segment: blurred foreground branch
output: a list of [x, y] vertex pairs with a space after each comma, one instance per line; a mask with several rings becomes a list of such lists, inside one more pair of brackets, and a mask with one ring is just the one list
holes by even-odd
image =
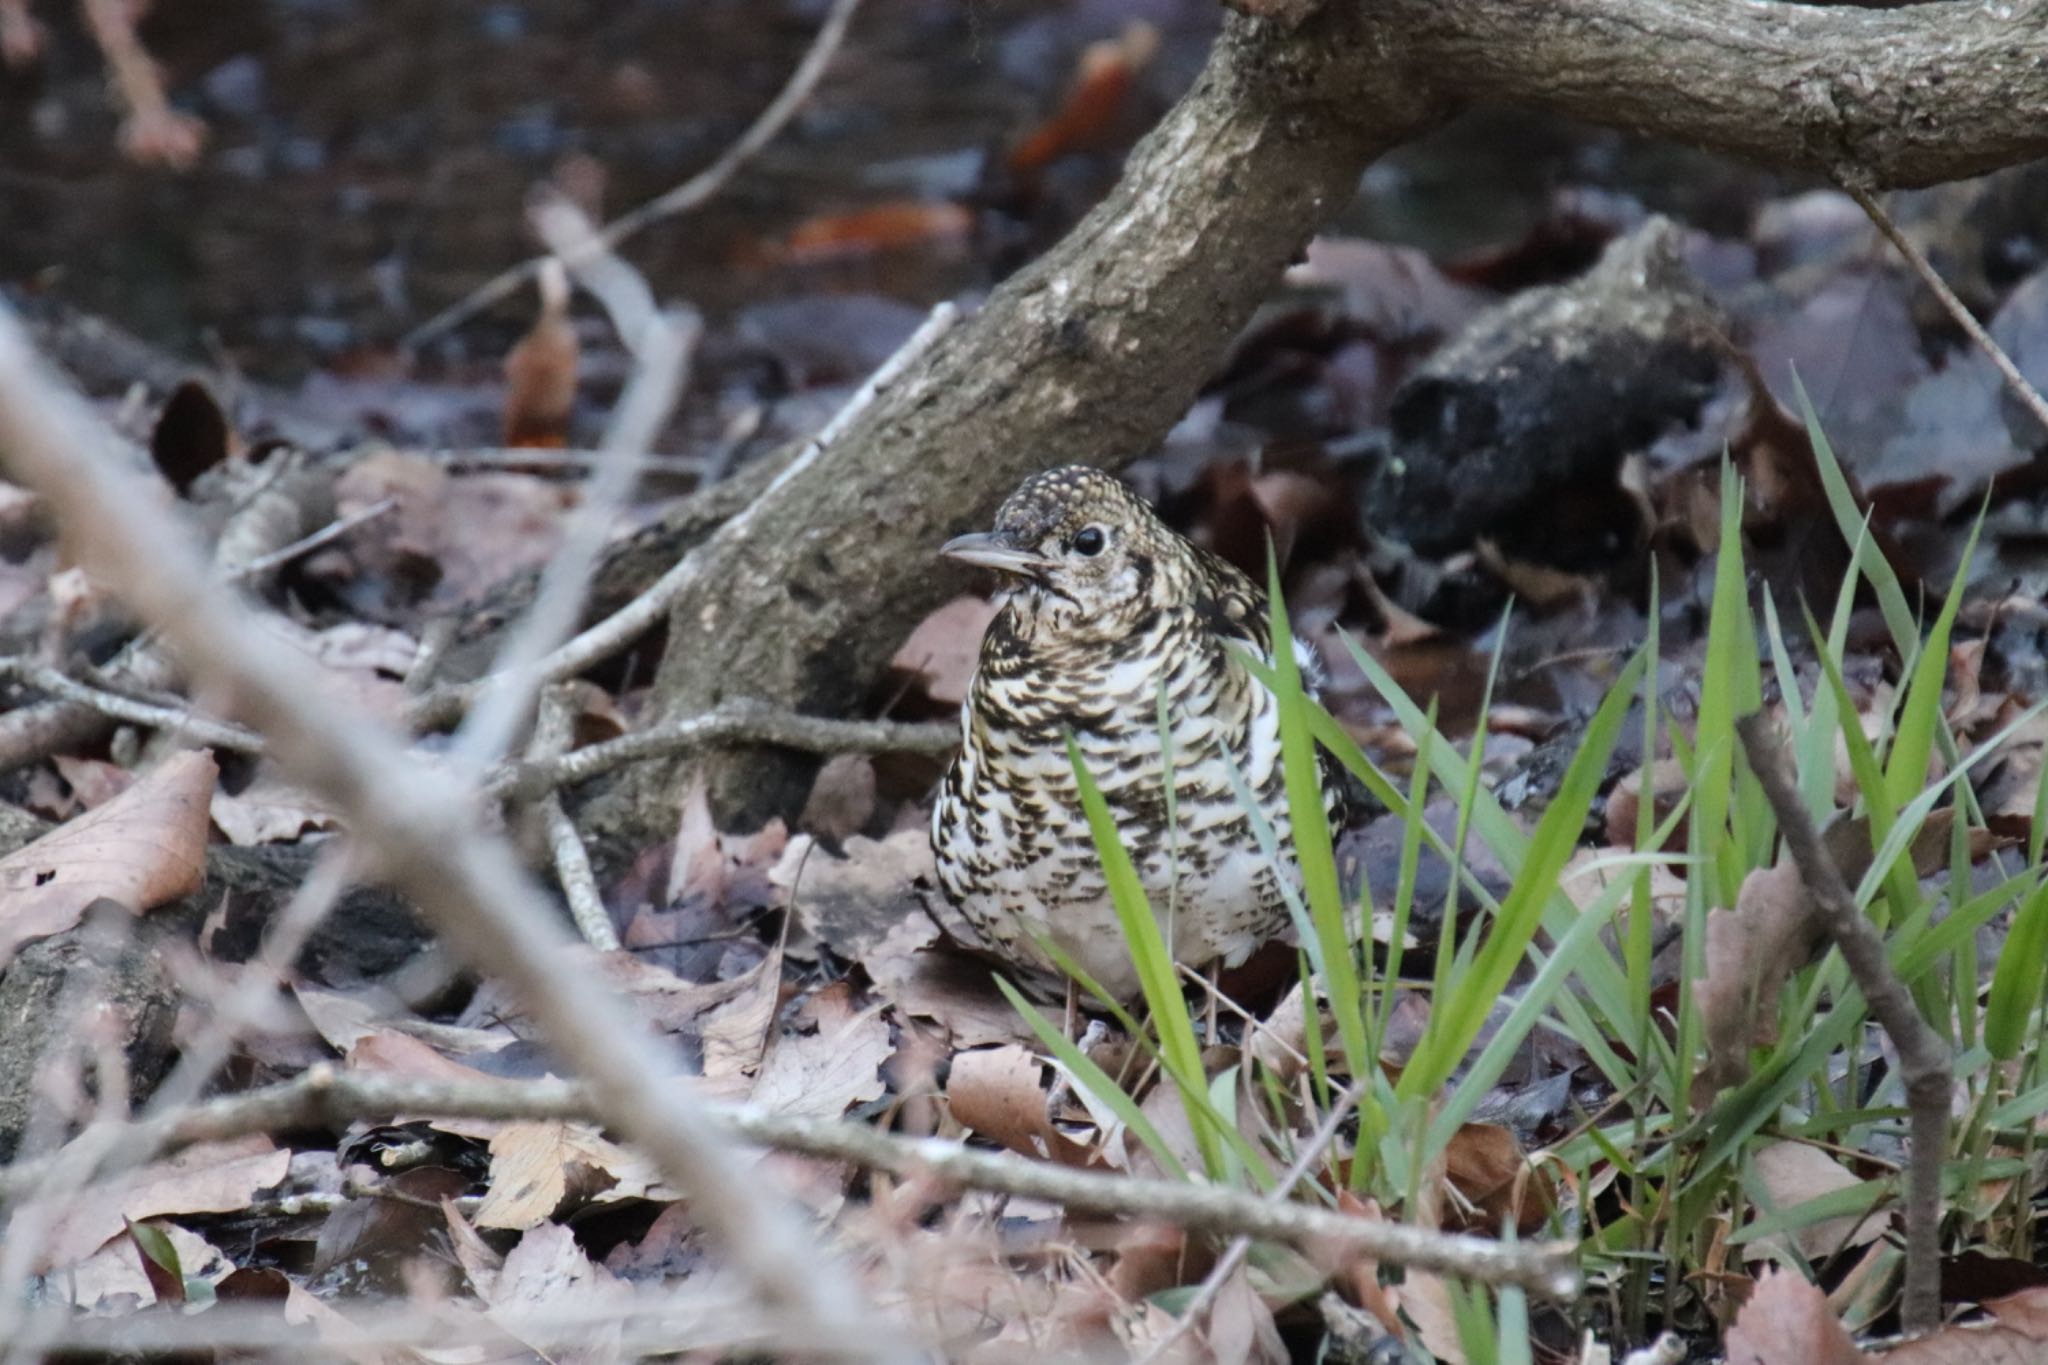
[[[902, 1358], [907, 1348], [856, 1292], [846, 1269], [820, 1251], [792, 1211], [746, 1175], [744, 1162], [687, 1096], [656, 1081], [666, 1068], [660, 1049], [614, 995], [562, 951], [570, 941], [552, 908], [503, 842], [482, 833], [469, 792], [406, 754], [397, 738], [333, 693], [311, 664], [268, 638], [249, 611], [217, 586], [182, 530], [125, 495], [106, 429], [36, 354], [11, 311], [0, 310], [0, 460], [18, 482], [44, 496], [79, 561], [159, 631], [195, 681], [229, 701], [229, 710], [263, 733], [279, 766], [341, 813], [373, 871], [408, 894], [458, 952], [514, 987], [562, 1057], [587, 1077], [593, 1108], [649, 1154], [766, 1307], [813, 1330], [838, 1334], [848, 1355], [877, 1360]], [[94, 1167], [112, 1153], [74, 1150], [74, 1158]]]

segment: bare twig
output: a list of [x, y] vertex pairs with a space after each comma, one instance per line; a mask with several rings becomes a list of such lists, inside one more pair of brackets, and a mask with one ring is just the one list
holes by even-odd
[[[901, 1176], [923, 1173], [966, 1186], [1056, 1202], [1073, 1211], [1157, 1219], [1195, 1230], [1281, 1243], [1318, 1257], [1360, 1255], [1489, 1284], [1516, 1285], [1547, 1297], [1572, 1297], [1580, 1288], [1572, 1247], [1555, 1244], [1514, 1244], [1348, 1216], [1313, 1205], [1283, 1203], [1229, 1188], [1081, 1170], [966, 1146], [952, 1139], [900, 1137], [863, 1124], [703, 1102], [697, 1107], [710, 1123], [731, 1139], [825, 1160], [844, 1161]], [[109, 1125], [138, 1131], [158, 1150], [313, 1124], [342, 1127], [357, 1120], [389, 1119], [400, 1115], [507, 1119], [600, 1118], [588, 1087], [558, 1080], [502, 1079], [431, 1081], [343, 1070], [322, 1062], [284, 1084], [215, 1100], [134, 1125]], [[51, 1167], [49, 1159], [0, 1170], [0, 1196], [34, 1188]], [[1312, 1165], [1321, 1134], [1303, 1151]]]
[[1871, 1011], [1897, 1047], [1909, 1113], [1910, 1150], [1905, 1193], [1906, 1255], [1902, 1319], [1908, 1333], [1931, 1331], [1940, 1323], [1940, 1270], [1941, 1172], [1946, 1150], [1953, 1076], [1950, 1050], [1930, 1025], [1890, 964], [1883, 938], [1863, 914], [1824, 845], [1777, 752], [1770, 727], [1759, 713], [1736, 722], [1750, 767], [1760, 781], [1821, 926], [1839, 950]]
[[630, 763], [691, 753], [737, 743], [771, 745], [817, 754], [883, 752], [946, 753], [959, 743], [958, 725], [950, 723], [910, 723], [879, 720], [846, 720], [808, 716], [741, 703], [730, 703], [709, 714], [668, 723], [560, 755], [504, 765], [487, 778], [486, 791], [508, 799], [525, 800], [557, 788], [576, 785]]
[[809, 467], [868, 406], [951, 328], [958, 315], [952, 303], [941, 303], [903, 345], [884, 363], [754, 501], [617, 613], [590, 627], [520, 673], [502, 671], [470, 683], [442, 687], [421, 697], [408, 710], [408, 721], [417, 729], [444, 723], [473, 706], [494, 687], [535, 686], [566, 679], [623, 650], [662, 622], [673, 600], [696, 581], [711, 548], [746, 533], [750, 519], [794, 477]]
[[25, 657], [0, 658], [0, 674], [60, 699], [119, 721], [169, 732], [192, 743], [244, 753], [260, 753], [264, 746], [261, 736], [243, 727], [206, 718], [188, 710], [159, 705], [84, 684], [60, 670]]
[[300, 539], [231, 569], [227, 576], [232, 581], [263, 575], [331, 543], [352, 530], [393, 510], [397, 505], [397, 499], [387, 497], [336, 520]]
[[[694, 210], [718, 192], [732, 176], [775, 137], [809, 98], [842, 42], [860, 0], [836, 0], [804, 56], [781, 91], [748, 128], [716, 161], [683, 183], [612, 221], [597, 236], [603, 248], [615, 248], [650, 224]], [[541, 258], [535, 258], [505, 271], [405, 335], [400, 344], [403, 350], [414, 350], [513, 293], [538, 270]]]
[[553, 649], [573, 629], [581, 603], [614, 519], [627, 502], [639, 471], [631, 458], [649, 450], [684, 391], [703, 324], [694, 310], [661, 310], [643, 277], [596, 239], [584, 214], [558, 194], [538, 198], [531, 217], [538, 232], [573, 275], [605, 305], [620, 336], [636, 360], [635, 371], [615, 409], [599, 448], [621, 458], [599, 469], [585, 499], [544, 570], [533, 603], [499, 651], [495, 673], [505, 681], [482, 695], [452, 749], [456, 763], [478, 769], [500, 757], [526, 714], [530, 699], [550, 678], [530, 677], [532, 664]]
[[[610, 914], [604, 904], [582, 839], [566, 812], [558, 792], [550, 790], [537, 801], [556, 870], [572, 920], [585, 941], [602, 952], [621, 947]], [[539, 720], [529, 752], [529, 761], [545, 761], [560, 757], [572, 741], [577, 708], [573, 687], [559, 686], [544, 693]]]
[[280, 766], [338, 810], [380, 874], [412, 899], [478, 967], [507, 979], [563, 1057], [587, 1077], [595, 1109], [653, 1158], [665, 1177], [687, 1193], [693, 1213], [767, 1307], [811, 1328], [840, 1335], [848, 1354], [872, 1359], [901, 1358], [901, 1336], [878, 1320], [841, 1268], [746, 1169], [695, 1104], [673, 1087], [654, 1083], [667, 1067], [663, 1053], [618, 1000], [562, 949], [570, 939], [509, 848], [481, 832], [470, 801], [455, 780], [412, 759], [389, 733], [335, 695], [309, 663], [276, 646], [244, 606], [221, 593], [182, 536], [122, 494], [109, 435], [89, 410], [38, 357], [11, 311], [0, 309], [0, 456], [16, 481], [42, 494], [82, 563], [162, 633], [194, 677], [214, 687], [265, 734]]
[[1861, 207], [1878, 231], [1893, 245], [1950, 316], [1999, 373], [2009, 391], [2035, 419], [2044, 435], [2048, 435], [2048, 402], [1942, 278], [1924, 252], [1902, 232], [1875, 196], [1863, 185], [1843, 179], [1840, 186]]
[[[419, 451], [419, 457], [457, 469], [483, 469], [542, 470], [581, 474], [615, 463], [618, 457], [608, 451], [531, 448], [465, 447]], [[642, 454], [625, 457], [636, 465], [640, 474], [703, 478], [710, 462], [704, 457], [685, 455]]]

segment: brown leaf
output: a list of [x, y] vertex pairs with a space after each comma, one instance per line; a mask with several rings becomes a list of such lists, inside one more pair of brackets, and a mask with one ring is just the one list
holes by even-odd
[[981, 640], [999, 608], [992, 602], [979, 596], [963, 595], [948, 601], [921, 620], [893, 657], [890, 668], [918, 679], [930, 700], [948, 706], [960, 705], [978, 663]]
[[[1605, 834], [1608, 845], [1632, 849], [1635, 845], [1646, 769], [1638, 766], [1617, 781], [1608, 796], [1605, 809]], [[1689, 781], [1683, 764], [1672, 757], [1658, 761], [1646, 770], [1653, 795], [1652, 821], [1653, 827], [1665, 818], [1685, 794]], [[1673, 831], [1668, 848], [1682, 849], [1686, 835], [1685, 823], [1681, 821]]]
[[938, 909], [937, 892], [923, 890], [933, 875], [929, 835], [922, 829], [900, 830], [881, 842], [855, 836], [845, 842], [845, 857], [831, 857], [806, 836], [793, 837], [771, 876], [806, 930], [841, 956], [862, 965], [879, 995], [909, 1014], [932, 1019], [946, 1029], [955, 1048], [1031, 1039], [1031, 1033], [994, 985], [991, 968], [983, 961], [937, 946], [941, 933], [929, 910]]
[[848, 1002], [850, 992], [843, 982], [814, 994], [803, 1006], [815, 1031], [782, 1030], [770, 1043], [750, 1096], [752, 1103], [771, 1112], [798, 1116], [837, 1119], [853, 1106], [880, 1098], [885, 1089], [880, 1070], [894, 1053], [894, 1044], [879, 1004], [857, 1014]]
[[820, 768], [798, 822], [800, 827], [826, 839], [842, 841], [862, 830], [875, 813], [877, 785], [876, 771], [872, 756], [862, 754], [841, 754], [830, 759]]
[[1790, 974], [1804, 966], [1818, 940], [1808, 900], [1796, 866], [1785, 863], [1751, 872], [1740, 887], [1736, 908], [1709, 911], [1703, 957], [1704, 973], [1694, 991], [1707, 1033], [1708, 1057], [1701, 1073], [1701, 1102], [1749, 1075], [1749, 1050], [1775, 1038], [1777, 993]]
[[508, 354], [504, 363], [506, 390], [502, 420], [503, 444], [507, 447], [563, 448], [566, 444], [576, 400], [580, 350], [577, 333], [568, 316], [570, 289], [566, 270], [558, 259], [544, 261], [537, 280], [542, 305], [533, 326]]
[[1984, 1302], [1983, 1307], [2004, 1326], [2039, 1340], [2048, 1341], [2048, 1287], [2037, 1286]]
[[259, 1192], [277, 1185], [287, 1174], [291, 1153], [274, 1147], [268, 1138], [253, 1137], [226, 1142], [198, 1144], [166, 1159], [107, 1179], [69, 1198], [56, 1215], [39, 1269], [47, 1269], [82, 1259], [113, 1238], [123, 1235], [128, 1222], [183, 1214], [232, 1212], [247, 1207]]
[[182, 496], [202, 474], [226, 461], [237, 442], [226, 414], [208, 387], [195, 380], [187, 380], [172, 391], [157, 419], [150, 438], [150, 455], [165, 480]]
[[1082, 52], [1074, 78], [1058, 111], [1018, 142], [1005, 159], [1010, 172], [1022, 176], [1035, 176], [1061, 157], [1100, 144], [1110, 132], [1136, 78], [1157, 51], [1160, 34], [1151, 23], [1133, 19], [1118, 37], [1091, 42]]
[[947, 1103], [956, 1122], [1021, 1155], [1077, 1166], [1089, 1165], [1089, 1150], [1064, 1134], [1053, 1124], [1047, 1112], [1048, 1093], [1042, 1080], [1044, 1068], [1038, 1056], [1023, 1046], [1013, 1045], [962, 1052], [954, 1057], [946, 1088]]
[[315, 796], [290, 783], [274, 770], [265, 769], [237, 795], [215, 790], [210, 807], [211, 820], [233, 844], [244, 846], [276, 842], [294, 842], [305, 832], [331, 830], [339, 826], [335, 816]]
[[474, 1214], [477, 1228], [528, 1229], [547, 1221], [572, 1193], [615, 1183], [617, 1172], [632, 1172], [637, 1194], [646, 1193], [645, 1163], [600, 1135], [593, 1125], [556, 1120], [506, 1121], [490, 1139], [491, 1164], [490, 1188]]
[[1797, 1274], [1774, 1268], [1765, 1270], [1726, 1336], [1727, 1365], [1862, 1365], [1869, 1360], [1830, 1311], [1821, 1291]]
[[117, 798], [55, 830], [0, 861], [0, 963], [4, 963], [22, 943], [69, 929], [92, 902], [107, 898], [139, 913], [195, 892], [202, 884], [208, 831], [208, 805], [218, 774], [211, 752], [200, 750], [175, 754]]
[[883, 253], [918, 248], [934, 251], [956, 250], [967, 242], [974, 225], [973, 212], [958, 204], [941, 200], [896, 199], [882, 202], [849, 212], [824, 214], [803, 221], [779, 242], [765, 244], [758, 253], [766, 262], [808, 265], [859, 260]]
[[1555, 1206], [1555, 1188], [1546, 1172], [1531, 1167], [1512, 1131], [1497, 1124], [1466, 1123], [1452, 1137], [1445, 1150], [1445, 1178], [1457, 1197], [1446, 1211], [1445, 1230], [1497, 1235], [1506, 1220], [1512, 1219], [1518, 1233], [1527, 1235], [1540, 1228]]
[[133, 786], [137, 779], [133, 770], [100, 760], [77, 758], [65, 755], [54, 755], [52, 762], [83, 808], [94, 809], [106, 804]]
[[740, 979], [740, 989], [727, 1001], [706, 1012], [697, 1023], [703, 1049], [702, 1071], [706, 1092], [728, 1100], [747, 1097], [765, 1057], [768, 1036], [780, 1003], [782, 954], [780, 945]]
[[1887, 1365], [2042, 1365], [2048, 1354], [2039, 1338], [2001, 1324], [1989, 1325], [1950, 1325], [1932, 1334], [1908, 1342], [1877, 1357], [1864, 1357], [1883, 1361]]
[[1249, 1365], [1286, 1365], [1291, 1358], [1282, 1341], [1271, 1310], [1251, 1286], [1245, 1264], [1241, 1262], [1222, 1286], [1211, 1309], [1207, 1337], [1211, 1352], [1216, 1362], [1245, 1362]]
[[[1753, 1153], [1754, 1168], [1769, 1194], [1771, 1210], [1782, 1210], [1859, 1183], [1858, 1178], [1825, 1152], [1806, 1143], [1782, 1141], [1765, 1144]], [[1871, 1213], [1859, 1218], [1847, 1215], [1824, 1219], [1803, 1226], [1790, 1234], [1790, 1240], [1808, 1261], [1817, 1262], [1842, 1250], [1865, 1245], [1882, 1235], [1889, 1221], [1886, 1215]], [[1786, 1235], [1759, 1239], [1745, 1247], [1745, 1258], [1753, 1263], [1771, 1258], [1774, 1249], [1786, 1246]]]
[[[631, 1290], [604, 1267], [593, 1264], [568, 1228], [550, 1222], [529, 1230], [507, 1254], [493, 1284], [489, 1302], [491, 1310], [516, 1310], [529, 1314], [538, 1307], [558, 1312], [590, 1311], [629, 1295]], [[582, 1346], [547, 1351], [545, 1359], [565, 1365], [609, 1365], [624, 1358], [618, 1338], [620, 1325], [593, 1315], [591, 1329]]]

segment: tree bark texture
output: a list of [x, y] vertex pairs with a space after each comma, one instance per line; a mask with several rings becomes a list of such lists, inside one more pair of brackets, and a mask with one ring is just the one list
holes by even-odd
[[[740, 696], [829, 715], [858, 704], [914, 619], [966, 580], [930, 555], [946, 537], [981, 524], [1004, 494], [1030, 472], [1065, 462], [1117, 466], [1148, 449], [1180, 417], [1225, 348], [1311, 234], [1350, 198], [1372, 159], [1446, 119], [1462, 101], [1503, 100], [1871, 186], [1929, 184], [2048, 154], [2048, 1], [1931, 3], [1893, 11], [1806, 7], [1761, 0], [1354, 0], [1289, 6], [1287, 18], [1231, 14], [1195, 86], [1131, 154], [1119, 187], [1059, 244], [1004, 285], [857, 420], [820, 460], [770, 489], [744, 526], [705, 543], [705, 571], [675, 606], [656, 693], [662, 718], [693, 714]], [[810, 760], [756, 751], [712, 764], [714, 805], [724, 822], [743, 827], [799, 804]], [[674, 769], [648, 768], [604, 804], [600, 833], [665, 828], [680, 785]]]

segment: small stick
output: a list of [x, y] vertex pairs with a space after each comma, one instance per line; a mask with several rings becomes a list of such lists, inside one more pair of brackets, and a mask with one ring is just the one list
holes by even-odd
[[1902, 1321], [1909, 1335], [1932, 1330], [1940, 1325], [1940, 1272], [1941, 1170], [1946, 1149], [1953, 1076], [1950, 1050], [1930, 1025], [1891, 966], [1883, 939], [1857, 905], [1785, 771], [1764, 716], [1756, 712], [1735, 723], [1750, 766], [1762, 785], [1821, 926], [1840, 951], [1871, 1011], [1897, 1047], [1909, 1113], [1910, 1150], [1905, 1195], [1906, 1247]]
[[1998, 371], [2010, 391], [2048, 434], [2048, 402], [1936, 271], [1928, 257], [1903, 234], [1877, 199], [1864, 186], [1845, 179], [1837, 181], [1846, 193], [1861, 207], [1878, 231], [1891, 242], [1956, 323]]
[[[599, 951], [613, 951], [621, 946], [609, 912], [604, 904], [584, 842], [565, 810], [558, 791], [548, 791], [538, 802], [558, 877], [574, 924], [585, 941]], [[554, 687], [545, 692], [529, 756], [535, 759], [558, 757], [571, 745], [577, 708], [573, 687]]]
[[11, 676], [21, 683], [117, 720], [176, 734], [196, 744], [245, 753], [261, 753], [265, 745], [259, 734], [240, 726], [199, 716], [192, 712], [147, 702], [80, 682], [56, 668], [24, 657], [0, 658], [0, 676]]
[[237, 581], [267, 573], [328, 544], [356, 528], [394, 509], [397, 505], [396, 498], [388, 497], [338, 519], [298, 540], [233, 568], [227, 576], [229, 581]]
[[495, 470], [500, 469], [561, 471], [571, 473], [587, 473], [623, 458], [637, 466], [638, 473], [703, 478], [711, 462], [705, 456], [645, 454], [623, 456], [600, 450], [559, 449], [514, 447], [465, 447], [419, 451], [419, 457], [457, 469]]
[[506, 799], [527, 800], [559, 787], [576, 785], [630, 763], [740, 743], [770, 745], [818, 754], [899, 752], [937, 755], [947, 753], [960, 742], [957, 724], [833, 719], [777, 710], [750, 703], [728, 703], [704, 715], [680, 719], [561, 755], [501, 765], [486, 780], [486, 792]]

